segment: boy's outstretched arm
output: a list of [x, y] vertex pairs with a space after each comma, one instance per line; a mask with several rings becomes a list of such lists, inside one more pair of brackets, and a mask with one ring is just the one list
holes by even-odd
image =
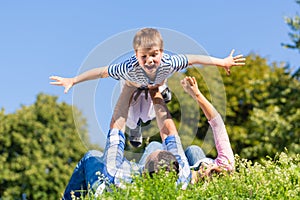
[[84, 81], [96, 79], [100, 78], [104, 78], [108, 77], [108, 68], [106, 65], [105, 67], [95, 68], [82, 73], [82, 74], [79, 75], [72, 78], [67, 78], [56, 76], [50, 76], [49, 78], [52, 80], [54, 80], [54, 82], [50, 82], [50, 84], [59, 86], [63, 86], [65, 88], [64, 93], [67, 93], [72, 86], [76, 84]]
[[189, 65], [197, 64], [208, 65], [213, 65], [221, 67], [223, 67], [228, 75], [230, 75], [230, 68], [234, 66], [240, 66], [245, 65], [245, 61], [246, 59], [241, 55], [233, 56], [235, 50], [232, 50], [229, 56], [225, 58], [218, 58], [210, 56], [204, 55], [186, 55], [188, 59]]

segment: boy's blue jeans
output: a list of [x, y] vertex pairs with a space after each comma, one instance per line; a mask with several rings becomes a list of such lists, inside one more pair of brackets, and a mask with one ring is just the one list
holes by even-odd
[[[86, 193], [91, 186], [98, 180], [97, 172], [103, 172], [104, 169], [103, 154], [102, 152], [95, 150], [89, 150], [84, 156], [78, 163], [74, 170], [69, 182], [65, 190], [64, 194], [63, 199], [67, 200], [69, 199], [71, 200], [71, 191], [73, 191], [75, 196], [79, 197], [81, 193]], [[205, 157], [204, 153], [200, 147], [193, 145], [188, 147], [185, 151], [188, 161], [190, 166], [194, 165], [196, 162]], [[162, 144], [158, 142], [151, 142], [146, 148], [139, 162], [139, 165], [144, 166], [146, 159], [148, 155], [157, 150], [162, 150]]]

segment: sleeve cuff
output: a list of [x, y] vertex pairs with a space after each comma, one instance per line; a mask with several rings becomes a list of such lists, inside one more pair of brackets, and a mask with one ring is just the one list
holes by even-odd
[[208, 121], [209, 123], [212, 127], [216, 127], [220, 125], [221, 124], [223, 124], [223, 120], [220, 114], [218, 113], [215, 117]]

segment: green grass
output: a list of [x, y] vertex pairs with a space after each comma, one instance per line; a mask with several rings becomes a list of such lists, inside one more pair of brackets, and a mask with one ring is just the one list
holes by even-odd
[[[212, 178], [201, 181], [194, 185], [190, 184], [187, 190], [182, 190], [175, 186], [176, 177], [173, 173], [167, 174], [163, 173], [159, 174], [153, 178], [145, 177], [135, 177], [134, 183], [127, 185], [126, 189], [120, 189], [112, 188], [113, 192], [106, 192], [98, 199], [122, 199], [126, 200], [131, 199], [143, 199], [147, 200], [152, 199], [170, 200], [177, 199], [247, 199], [300, 199], [300, 188], [299, 184], [300, 172], [300, 154], [290, 156], [286, 153], [282, 153], [273, 158], [267, 158], [259, 163], [257, 162], [253, 163], [250, 161], [236, 156], [236, 170], [233, 174], [214, 175]], [[90, 196], [90, 197], [80, 198], [85, 200], [94, 198]]]

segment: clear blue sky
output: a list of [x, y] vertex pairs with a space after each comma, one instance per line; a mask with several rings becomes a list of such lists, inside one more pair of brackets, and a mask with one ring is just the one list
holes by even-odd
[[[59, 101], [63, 101], [72, 104], [72, 89], [69, 94], [64, 94], [62, 88], [49, 85], [49, 75], [57, 75], [70, 77], [76, 75], [79, 68], [92, 50], [99, 44], [108, 38], [121, 32], [143, 27], [154, 27], [171, 29], [183, 33], [201, 44], [210, 55], [220, 57], [226, 57], [233, 47], [237, 52], [243, 54], [256, 53], [266, 58], [271, 62], [287, 62], [293, 67], [299, 66], [300, 60], [299, 52], [282, 48], [280, 44], [283, 42], [290, 43], [288, 35], [289, 29], [283, 20], [283, 16], [294, 16], [300, 9], [294, 0], [275, 0], [271, 1], [261, 0], [244, 1], [234, 0], [218, 0], [202, 1], [198, 0], [174, 1], [163, 1], [159, 0], [145, 1], [118, 1], [114, 0], [106, 1], [95, 0], [83, 1], [58, 0], [48, 1], [29, 0], [23, 1], [0, 1], [0, 64], [1, 70], [0, 89], [1, 93], [0, 102], [0, 108], [4, 108], [6, 113], [13, 113], [23, 105], [31, 105], [35, 100], [37, 94], [41, 92], [59, 97]], [[102, 106], [100, 102], [95, 102], [97, 120], [101, 121], [100, 130], [93, 126], [94, 121], [89, 121], [90, 131], [95, 135], [103, 132], [107, 133], [108, 122], [111, 116], [111, 104]], [[100, 88], [109, 93], [118, 82], [113, 81]], [[114, 51], [112, 48], [106, 51]]]

